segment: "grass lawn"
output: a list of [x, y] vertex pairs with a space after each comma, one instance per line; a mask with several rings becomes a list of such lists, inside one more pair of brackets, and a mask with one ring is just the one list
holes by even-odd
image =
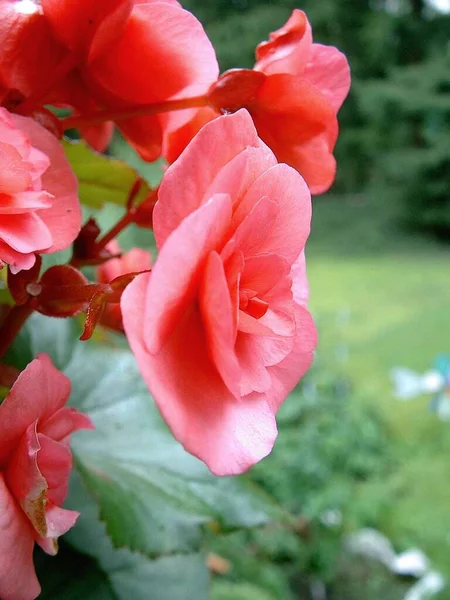
[[319, 325], [320, 339], [318, 352], [328, 359], [338, 361], [354, 383], [358, 396], [377, 406], [390, 426], [397, 449], [398, 462], [390, 480], [380, 484], [394, 486], [395, 500], [386, 509], [379, 527], [392, 539], [399, 549], [414, 545], [422, 548], [432, 559], [434, 564], [450, 578], [450, 423], [444, 423], [428, 412], [426, 398], [404, 402], [393, 399], [389, 371], [393, 366], [404, 366], [423, 371], [430, 369], [437, 354], [450, 351], [450, 247], [399, 227], [395, 208], [388, 205], [382, 197], [331, 196], [315, 200], [312, 232], [307, 251], [309, 277], [311, 289], [311, 307]]

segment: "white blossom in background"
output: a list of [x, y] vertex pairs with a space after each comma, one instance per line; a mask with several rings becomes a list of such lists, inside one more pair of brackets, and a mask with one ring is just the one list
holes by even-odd
[[429, 560], [419, 548], [412, 548], [400, 554], [396, 553], [389, 539], [379, 531], [367, 527], [346, 537], [345, 547], [348, 552], [355, 555], [363, 556], [371, 560], [379, 562], [396, 575], [417, 578], [418, 582], [410, 588], [402, 600], [430, 600], [445, 588], [446, 584], [444, 579], [440, 573], [430, 570]]
[[440, 355], [435, 362], [435, 368], [422, 373], [417, 372], [405, 367], [395, 367], [390, 371], [390, 375], [394, 388], [394, 396], [398, 399], [404, 401], [410, 400], [425, 395], [432, 395], [429, 405], [429, 410], [437, 415], [442, 421], [450, 421], [450, 359], [444, 355]]
[[394, 395], [401, 400], [409, 400], [425, 394], [431, 394], [439, 392], [445, 385], [445, 378], [441, 373], [435, 370], [431, 370], [421, 374], [407, 368], [401, 367], [396, 367], [389, 372], [394, 385]]

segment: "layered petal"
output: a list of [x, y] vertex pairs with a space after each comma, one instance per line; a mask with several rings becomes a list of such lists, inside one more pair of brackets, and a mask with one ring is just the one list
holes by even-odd
[[199, 294], [200, 311], [205, 330], [207, 345], [212, 360], [225, 384], [238, 401], [241, 395], [240, 385], [241, 373], [234, 348], [237, 334], [235, 321], [233, 315], [230, 293], [228, 287], [224, 268], [221, 258], [215, 250], [208, 255], [205, 266]]
[[[258, 254], [271, 254], [276, 255], [292, 264], [304, 247], [310, 230], [311, 212], [311, 200], [310, 193], [304, 181], [297, 171], [287, 165], [279, 164], [267, 169], [264, 173], [257, 177], [249, 188], [234, 216], [234, 220], [243, 222], [236, 232], [235, 238], [243, 240], [238, 244], [246, 257]], [[271, 222], [270, 234], [263, 234], [263, 229], [268, 227]], [[256, 223], [251, 224], [254, 218]]]
[[298, 76], [302, 75], [310, 56], [312, 44], [312, 30], [306, 15], [303, 11], [295, 9], [285, 25], [276, 31], [270, 34], [269, 40], [259, 44], [256, 50], [256, 57], [255, 70], [262, 71], [268, 74], [279, 73], [290, 73]]
[[[237, 191], [240, 197], [257, 176], [276, 163], [276, 159], [267, 147], [259, 139], [254, 125], [247, 111], [241, 110], [230, 116], [220, 117], [204, 126], [175, 163], [168, 169], [160, 186], [159, 197], [160, 201], [156, 204], [153, 217], [155, 235], [159, 248], [163, 245], [167, 237], [181, 222], [184, 218], [209, 199], [212, 193], [228, 193], [235, 201]], [[225, 173], [224, 169], [229, 163], [231, 167]], [[218, 145], [217, 139], [227, 141]], [[192, 167], [201, 164], [201, 168]], [[241, 159], [241, 153], [246, 153]]]
[[38, 439], [37, 422], [31, 423], [15, 448], [13, 454], [10, 458], [5, 472], [7, 485], [24, 512], [27, 516], [38, 535], [47, 537], [46, 508], [47, 483], [38, 467], [37, 457], [41, 447]]
[[61, 62], [67, 55], [67, 51], [53, 36], [47, 19], [44, 15], [39, 4], [29, 0], [8, 0], [0, 3], [0, 60], [3, 82], [6, 88], [19, 90], [26, 96], [48, 89]]
[[270, 452], [277, 434], [275, 419], [264, 397], [256, 397], [244, 402], [237, 400], [225, 385], [210, 357], [204, 329], [198, 308], [193, 304], [186, 311], [162, 349], [156, 354], [149, 354], [143, 334], [141, 319], [144, 309], [143, 301], [149, 281], [149, 275], [142, 275], [134, 280], [126, 289], [123, 296], [122, 305], [134, 308], [124, 311], [124, 322], [126, 333], [142, 374], [160, 410], [176, 437], [187, 450], [202, 459], [215, 475], [230, 475], [243, 472]]
[[39, 421], [43, 423], [48, 419], [65, 404], [69, 396], [71, 387], [70, 380], [55, 367], [48, 356], [41, 354], [22, 371], [8, 395], [0, 406], [0, 469], [6, 464], [21, 438], [27, 430], [30, 424]]
[[[221, 247], [231, 219], [231, 198], [227, 195], [216, 195], [186, 218], [167, 240], [161, 250], [151, 276], [147, 295], [144, 325], [146, 345], [150, 353], [157, 353], [167, 340], [175, 326], [197, 294], [204, 262], [210, 252]], [[127, 310], [126, 301], [121, 300], [122, 312]]]
[[47, 156], [50, 162], [50, 166], [41, 177], [43, 189], [50, 193], [55, 198], [51, 207], [37, 211], [37, 215], [45, 224], [52, 236], [52, 245], [46, 249], [47, 254], [67, 248], [75, 239], [81, 229], [81, 209], [78, 197], [78, 182], [66, 158], [63, 150], [57, 139], [34, 120], [14, 114], [13, 119], [17, 127], [26, 133], [32, 145], [37, 148]]
[[45, 16], [49, 21], [58, 40], [73, 52], [91, 61], [108, 50], [121, 35], [132, 10], [133, 4], [132, 0], [97, 0], [93, 2], [89, 0], [79, 0], [75, 3], [68, 0], [40, 0]]

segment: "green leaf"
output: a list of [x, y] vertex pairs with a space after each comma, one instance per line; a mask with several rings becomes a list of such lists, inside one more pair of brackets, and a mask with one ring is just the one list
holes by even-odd
[[71, 492], [68, 506], [81, 512], [76, 526], [64, 539], [71, 545], [63, 544], [61, 550], [55, 558], [46, 557], [43, 553], [37, 553], [36, 560], [37, 572], [43, 589], [42, 600], [76, 600], [80, 598], [91, 600], [208, 600], [209, 576], [204, 557], [200, 554], [165, 557], [153, 560], [127, 550], [114, 548], [106, 533], [104, 524], [100, 522], [96, 502], [85, 492], [77, 475], [71, 480]]
[[140, 158], [134, 149], [120, 134], [117, 129], [109, 148], [109, 152], [115, 157], [125, 162], [135, 169], [151, 186], [156, 187], [161, 181], [163, 174], [163, 167], [165, 163], [161, 159], [153, 163], [149, 163]]
[[176, 552], [185, 552], [199, 548], [202, 540], [202, 527], [213, 522], [215, 529], [225, 530], [261, 525], [268, 520], [262, 501], [251, 494], [243, 481], [213, 478], [202, 463], [184, 451], [174, 439], [163, 422], [136, 368], [134, 358], [128, 351], [110, 351], [86, 346], [74, 356], [66, 371], [73, 381], [72, 402], [81, 410], [91, 415], [97, 427], [95, 432], [81, 432], [73, 444], [78, 469], [86, 485], [99, 501], [102, 515], [115, 545], [128, 547], [154, 556]]
[[[63, 144], [68, 159], [79, 182], [79, 195], [81, 203], [97, 209], [103, 207], [106, 202], [121, 205], [125, 205], [133, 185], [139, 175], [134, 169], [123, 161], [100, 154], [94, 151], [83, 141], [71, 142], [64, 139]], [[151, 192], [148, 184], [144, 182], [136, 198], [136, 203], [142, 200]]]
[[268, 522], [278, 509], [245, 478], [215, 478], [201, 462], [187, 453], [175, 440], [162, 420], [137, 369], [133, 355], [127, 350], [116, 350], [89, 344], [74, 343], [78, 333], [74, 324], [66, 320], [53, 320], [37, 315], [31, 319], [13, 351], [21, 357], [25, 354], [24, 344], [29, 346], [28, 358], [41, 350], [50, 354], [59, 368], [63, 368], [74, 384], [70, 403], [91, 416], [96, 426], [96, 431], [78, 432], [72, 443], [76, 465], [84, 483], [97, 499], [109, 534], [115, 546], [124, 546], [151, 556], [181, 552], [186, 553], [198, 550], [202, 543], [205, 526], [217, 532], [258, 526]]
[[265, 590], [258, 586], [255, 586], [249, 583], [233, 583], [226, 581], [218, 581], [214, 583], [212, 591], [211, 600], [277, 600], [276, 598]]

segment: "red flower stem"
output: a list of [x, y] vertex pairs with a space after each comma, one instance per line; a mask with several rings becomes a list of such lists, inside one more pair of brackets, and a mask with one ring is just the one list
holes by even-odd
[[34, 92], [28, 97], [16, 108], [15, 112], [24, 115], [28, 115], [36, 108], [43, 103], [46, 97], [53, 89], [77, 64], [77, 59], [74, 53], [69, 53], [62, 60], [52, 74], [52, 79], [46, 83], [39, 89]]
[[108, 121], [118, 121], [126, 119], [162, 113], [190, 108], [201, 107], [209, 105], [208, 99], [206, 95], [189, 98], [172, 100], [162, 102], [143, 105], [137, 105], [120, 109], [107, 109], [95, 111], [76, 116], [67, 117], [62, 119], [62, 125], [65, 130], [76, 128], [82, 126], [102, 123]]
[[97, 254], [122, 231], [129, 225], [133, 223], [137, 209], [133, 207], [133, 203], [141, 188], [143, 183], [143, 179], [138, 178], [133, 185], [131, 189], [126, 203], [127, 211], [123, 217], [113, 226], [109, 232], [108, 232], [94, 244], [93, 252]]
[[33, 299], [31, 297], [30, 300], [24, 304], [20, 305], [16, 305], [11, 309], [0, 328], [0, 360], [4, 357], [15, 338], [30, 315], [32, 314], [33, 310], [31, 303]]
[[94, 251], [98, 253], [101, 250], [122, 231], [129, 225], [133, 223], [134, 219], [135, 211], [136, 210], [132, 209], [126, 213], [106, 234], [95, 243], [94, 247]]

